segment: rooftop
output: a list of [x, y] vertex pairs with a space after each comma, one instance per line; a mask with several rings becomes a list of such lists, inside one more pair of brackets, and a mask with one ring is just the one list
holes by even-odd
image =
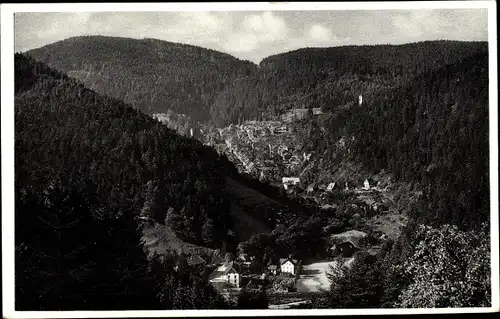
[[280, 258], [280, 264], [282, 264], [289, 260], [290, 261], [295, 265], [297, 264], [297, 260], [296, 259], [286, 258]]

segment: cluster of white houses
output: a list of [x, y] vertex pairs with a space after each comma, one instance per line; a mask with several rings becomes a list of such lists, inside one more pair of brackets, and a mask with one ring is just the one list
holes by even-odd
[[[246, 276], [258, 278], [262, 280], [266, 279], [268, 275], [280, 276], [278, 275], [299, 276], [301, 267], [301, 261], [292, 257], [291, 255], [286, 258], [281, 258], [275, 262], [269, 261], [263, 274], [255, 274], [251, 267], [256, 261], [254, 257], [249, 257], [242, 253], [236, 260], [226, 259], [224, 263], [216, 268], [209, 276], [209, 282], [221, 291], [240, 289], [245, 284], [243, 280]], [[367, 242], [367, 233], [355, 230], [350, 230], [342, 233], [329, 236], [329, 256], [333, 257], [337, 256], [350, 257], [358, 250], [366, 246]]]
[[[242, 280], [242, 274], [251, 272], [250, 265], [254, 263], [255, 259], [244, 256], [240, 256], [236, 262], [232, 260], [227, 260], [213, 271], [209, 276], [209, 282], [216, 286], [223, 288], [240, 288]], [[269, 262], [266, 268], [267, 272], [263, 272], [260, 276], [261, 279], [266, 278], [267, 274], [272, 275], [287, 274], [295, 276], [299, 273], [300, 267], [300, 261], [290, 257], [286, 258], [280, 258], [278, 263]]]

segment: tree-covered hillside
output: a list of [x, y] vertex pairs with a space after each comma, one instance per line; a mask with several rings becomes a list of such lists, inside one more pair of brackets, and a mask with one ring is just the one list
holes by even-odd
[[16, 123], [16, 188], [18, 194], [28, 189], [40, 194], [53, 184], [61, 181], [63, 185], [90, 190], [106, 208], [103, 213], [129, 211], [136, 215], [143, 214], [163, 223], [166, 217], [181, 238], [191, 242], [211, 246], [220, 244], [228, 228], [229, 202], [224, 191], [225, 185], [224, 172], [232, 170], [229, 163], [224, 161], [214, 150], [194, 140], [180, 136], [147, 115], [116, 99], [99, 95], [72, 79], [22, 55], [16, 55], [16, 95], [15, 99]]
[[321, 108], [325, 111], [335, 111], [339, 108], [349, 107], [357, 104], [359, 94], [366, 99], [375, 92], [400, 86], [418, 75], [458, 61], [477, 52], [487, 52], [487, 42], [430, 41], [417, 43], [397, 45], [351, 46], [324, 48], [305, 48], [269, 57], [260, 62], [258, 71], [254, 76], [233, 81], [229, 88], [218, 95], [211, 109], [212, 118], [219, 125], [225, 125], [243, 119], [273, 118], [292, 108]]
[[98, 36], [82, 36], [67, 39], [27, 52], [32, 57], [79, 80], [88, 87], [98, 92], [118, 98], [147, 113], [164, 113], [168, 110], [188, 115], [194, 120], [205, 121], [209, 119], [209, 109], [217, 94], [235, 79], [243, 78], [252, 73], [257, 68], [253, 63], [237, 59], [227, 54], [194, 46], [151, 39], [138, 39]]
[[453, 223], [467, 229], [478, 226], [481, 222], [489, 220], [489, 166], [488, 113], [489, 109], [488, 70], [488, 54], [479, 53], [460, 61], [423, 74], [402, 87], [374, 94], [367, 102], [336, 114], [328, 119], [324, 125], [328, 131], [322, 136], [317, 136], [327, 148], [329, 141], [338, 141], [343, 135], [355, 138], [349, 148], [352, 152], [352, 157], [364, 163], [367, 168], [374, 172], [384, 168], [391, 172], [395, 179], [418, 183], [423, 189], [426, 206], [416, 217], [418, 221], [434, 225], [445, 223]]
[[165, 113], [169, 110], [190, 116], [194, 121], [206, 122], [211, 121], [221, 127], [245, 119], [275, 118], [290, 109], [299, 108], [321, 107], [324, 111], [333, 111], [339, 108], [355, 105], [360, 94], [366, 98], [380, 90], [397, 87], [418, 75], [454, 62], [478, 52], [487, 52], [487, 42], [431, 41], [400, 45], [350, 46], [326, 48], [305, 48], [265, 58], [258, 66], [223, 53], [199, 47], [151, 39], [138, 40], [127, 38], [96, 36], [81, 36], [67, 39], [27, 52], [33, 57], [81, 81], [88, 87], [97, 91], [123, 100], [147, 113]]
[[23, 55], [15, 54], [15, 237], [16, 264], [15, 275], [15, 310], [54, 310], [195, 309], [228, 308], [227, 303], [196, 272], [175, 270], [175, 266], [183, 257], [166, 254], [162, 260], [154, 256], [150, 260], [142, 246], [140, 215], [161, 222], [166, 218], [170, 226], [185, 240], [215, 247], [223, 241], [229, 225], [229, 202], [225, 192], [224, 173], [234, 171], [230, 164], [209, 148], [194, 140], [181, 137], [147, 115], [116, 99], [101, 96], [65, 75]]

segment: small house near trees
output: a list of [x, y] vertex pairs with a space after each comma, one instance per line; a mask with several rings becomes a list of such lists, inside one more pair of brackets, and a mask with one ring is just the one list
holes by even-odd
[[299, 263], [297, 259], [292, 259], [290, 255], [288, 258], [280, 258], [280, 267], [281, 273], [289, 273], [293, 275], [296, 275], [298, 270]]
[[326, 189], [328, 191], [333, 191], [335, 187], [336, 183], [334, 182], [330, 182], [332, 183], [329, 183]]
[[366, 190], [367, 190], [371, 188], [372, 187], [376, 186], [376, 182], [371, 178], [367, 178], [364, 180], [363, 189]]
[[300, 182], [300, 178], [296, 177], [283, 177], [282, 180], [283, 185], [285, 190], [287, 190], [293, 187], [298, 185]]
[[344, 257], [351, 257], [354, 253], [356, 251], [364, 247], [365, 247], [368, 235], [364, 232], [359, 231], [355, 230], [351, 230], [339, 234], [335, 234], [330, 237], [330, 242], [331, 246], [328, 254], [332, 257], [340, 255]]
[[232, 261], [228, 262], [226, 261], [214, 271], [210, 274], [209, 278], [209, 282], [213, 284], [222, 283], [226, 283], [235, 288], [239, 288], [241, 279], [241, 273], [239, 268], [237, 264]]
[[267, 266], [267, 268], [269, 272], [270, 273], [274, 275], [277, 275], [278, 270], [278, 266], [274, 264], [271, 264]]

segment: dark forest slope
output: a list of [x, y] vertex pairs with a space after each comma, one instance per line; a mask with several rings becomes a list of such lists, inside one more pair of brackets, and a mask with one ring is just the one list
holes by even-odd
[[193, 140], [182, 138], [145, 114], [118, 100], [101, 96], [61, 73], [22, 55], [15, 55], [15, 243], [16, 247], [15, 292], [16, 310], [86, 310], [227, 308], [220, 296], [197, 275], [189, 272], [174, 271], [174, 266], [183, 257], [166, 255], [162, 263], [156, 257], [149, 261], [142, 245], [137, 215], [143, 215], [162, 220], [169, 207], [169, 222], [184, 239], [212, 246], [221, 241], [227, 232], [229, 203], [223, 191], [225, 180], [219, 174], [231, 168], [222, 162], [214, 151]]
[[487, 52], [487, 42], [428, 41], [403, 45], [350, 46], [325, 48], [306, 48], [268, 57], [261, 62], [257, 73], [253, 76], [233, 81], [231, 86], [220, 94], [214, 102], [211, 110], [213, 119], [220, 125], [244, 119], [272, 118], [294, 108], [315, 108], [320, 107], [325, 111], [334, 111], [341, 107], [349, 107], [358, 103], [358, 97], [361, 93], [365, 99], [375, 92], [400, 86], [418, 75], [458, 61], [477, 52]]
[[337, 112], [321, 124], [327, 129], [325, 133], [318, 132], [312, 139], [317, 141], [318, 147], [329, 151], [330, 161], [339, 156], [333, 144], [345, 135], [352, 138], [348, 148], [352, 158], [365, 164], [367, 168], [373, 172], [383, 169], [389, 170], [397, 180], [401, 180], [418, 183], [422, 188], [426, 205], [415, 216], [419, 222], [431, 224], [454, 223], [466, 229], [478, 226], [483, 221], [489, 220], [489, 188], [488, 117], [489, 107], [488, 54], [478, 53], [460, 61], [423, 74], [401, 87], [376, 93], [365, 103]]
[[85, 36], [66, 39], [28, 52], [33, 57], [80, 80], [89, 88], [119, 98], [148, 113], [164, 113], [168, 110], [188, 115], [197, 122], [211, 120], [220, 126], [246, 119], [271, 118], [293, 108], [321, 107], [325, 112], [354, 105], [360, 93], [367, 99], [374, 92], [399, 86], [415, 76], [457, 61], [478, 52], [487, 52], [487, 42], [430, 41], [401, 45], [350, 46], [325, 48], [305, 48], [265, 58], [258, 66], [223, 53], [199, 47], [151, 39], [140, 40], [125, 38], [97, 36]]
[[[140, 214], [161, 223], [167, 222], [181, 239], [194, 244], [217, 248], [225, 241], [229, 229], [240, 222], [236, 213], [230, 215], [231, 203], [238, 202], [233, 193], [227, 190], [226, 177], [230, 177], [244, 184], [249, 183], [236, 173], [236, 169], [225, 157], [194, 139], [182, 137], [144, 113], [117, 99], [100, 95], [84, 86], [74, 79], [24, 55], [16, 55], [16, 186], [18, 191], [30, 190], [36, 193], [40, 193], [61, 182], [63, 188], [72, 187], [95, 194], [96, 202], [105, 203], [104, 213], [129, 211], [135, 216]], [[258, 211], [257, 206], [261, 209], [277, 207], [298, 211], [289, 203], [270, 202], [259, 195], [259, 188], [264, 186], [257, 183], [249, 187], [253, 188], [251, 208], [239, 205], [246, 213], [272, 227], [275, 217]]]
[[171, 221], [173, 227], [185, 240], [210, 245], [221, 242], [220, 234], [226, 234], [229, 208], [229, 203], [224, 192], [225, 180], [220, 174], [231, 169], [228, 162], [224, 162], [214, 150], [192, 139], [182, 137], [142, 112], [116, 99], [98, 95], [73, 79], [25, 56], [16, 55], [15, 85], [16, 89], [15, 105], [16, 117], [16, 185], [18, 192], [28, 188], [39, 194], [58, 181], [64, 185], [93, 191], [100, 203], [106, 203], [106, 213], [128, 211], [149, 216], [162, 223], [167, 216]]
[[91, 89], [120, 99], [147, 113], [164, 113], [168, 110], [189, 115], [192, 119], [203, 121], [208, 119], [209, 109], [216, 95], [229, 83], [234, 79], [245, 77], [253, 72], [257, 66], [252, 63], [237, 59], [227, 54], [194, 46], [151, 39], [138, 39], [98, 36], [81, 36], [60, 41], [28, 52], [32, 57], [79, 80]]

